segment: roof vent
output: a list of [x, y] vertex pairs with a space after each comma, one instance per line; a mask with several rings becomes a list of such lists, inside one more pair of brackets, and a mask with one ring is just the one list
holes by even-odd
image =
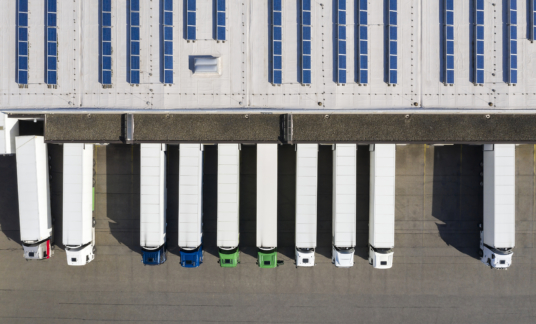
[[194, 61], [193, 72], [194, 76], [208, 77], [221, 76], [221, 59], [218, 57], [206, 56], [201, 57], [194, 57]]

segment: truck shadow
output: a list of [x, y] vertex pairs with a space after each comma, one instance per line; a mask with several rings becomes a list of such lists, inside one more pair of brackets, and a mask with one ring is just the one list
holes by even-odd
[[52, 144], [48, 144], [47, 147], [49, 158], [49, 175], [50, 179], [49, 181], [50, 193], [51, 215], [53, 221], [54, 241], [54, 245], [59, 248], [65, 249], [63, 242], [63, 166], [63, 145]]
[[167, 197], [167, 208], [166, 212], [167, 228], [166, 226], [167, 234], [167, 243], [168, 251], [179, 256], [178, 239], [178, 176], [179, 156], [178, 145], [167, 145], [166, 177]]
[[20, 245], [22, 243], [20, 239], [20, 228], [18, 203], [17, 180], [16, 157], [15, 155], [4, 155], [0, 157], [0, 180], [2, 184], [0, 194], [0, 215], [0, 224], [2, 232], [8, 239], [13, 241]]
[[295, 240], [296, 218], [296, 145], [278, 145], [278, 197], [277, 201], [278, 207], [277, 235], [278, 249], [278, 253], [292, 260], [295, 259]]
[[256, 152], [256, 145], [242, 145], [240, 155], [240, 193], [239, 212], [240, 216], [239, 225], [240, 234], [239, 247], [241, 252], [257, 259], [256, 238]]
[[360, 257], [365, 260], [368, 260], [368, 251], [369, 229], [368, 225], [369, 221], [370, 185], [370, 153], [368, 145], [358, 146], [356, 163], [357, 167], [356, 176], [357, 174], [356, 184], [357, 188], [356, 193], [356, 242], [355, 255]]
[[441, 239], [448, 245], [467, 255], [477, 259], [480, 239], [478, 225], [483, 220], [483, 191], [480, 185], [482, 179], [480, 175], [482, 171], [480, 164], [483, 158], [482, 145], [453, 145], [451, 146], [434, 146], [432, 216], [438, 220], [436, 223]]
[[213, 255], [219, 257], [217, 242], [217, 183], [218, 161], [218, 154], [217, 145], [204, 145], [204, 152], [203, 177], [203, 244], [205, 252]]
[[[107, 220], [109, 223], [109, 228], [112, 235], [119, 243], [124, 245], [133, 251], [141, 255], [140, 238], [140, 145], [106, 145], [108, 146], [98, 147], [98, 155], [105, 154], [104, 162], [97, 156], [97, 166], [96, 195], [103, 194], [101, 201], [95, 207], [103, 203], [106, 207], [100, 210], [105, 210], [105, 215], [97, 216], [97, 228], [101, 227], [99, 223]], [[105, 162], [105, 170], [99, 170], [100, 163]], [[106, 186], [98, 185], [104, 181]]]

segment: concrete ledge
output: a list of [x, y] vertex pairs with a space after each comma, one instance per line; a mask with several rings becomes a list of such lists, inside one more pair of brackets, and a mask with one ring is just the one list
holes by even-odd
[[251, 142], [278, 142], [280, 135], [280, 115], [266, 114], [244, 115], [228, 115], [196, 114], [186, 115], [180, 114], [170, 115], [156, 114], [152, 115], [146, 114], [134, 115], [134, 142]]
[[536, 115], [435, 115], [425, 114], [397, 115], [393, 114], [389, 115], [380, 114], [370, 115], [307, 115], [293, 114], [293, 142], [312, 142], [316, 143], [347, 142], [372, 143], [390, 142], [407, 143], [508, 143], [536, 143]]
[[47, 114], [45, 118], [45, 142], [82, 142], [105, 143], [122, 143], [124, 140], [124, 116], [120, 114], [100, 114], [96, 115], [80, 114]]

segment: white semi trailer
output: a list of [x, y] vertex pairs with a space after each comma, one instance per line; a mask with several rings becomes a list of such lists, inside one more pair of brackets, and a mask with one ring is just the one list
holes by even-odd
[[48, 259], [54, 254], [53, 245], [53, 230], [50, 203], [48, 157], [47, 148], [43, 136], [18, 136], [16, 139], [16, 155], [20, 232], [24, 253], [25, 259]]
[[63, 242], [65, 248], [67, 259], [67, 264], [74, 266], [82, 266], [94, 260], [95, 256], [95, 221], [93, 217], [93, 158], [94, 144], [63, 144]]
[[140, 243], [142, 254], [142, 262], [146, 265], [158, 265], [164, 263], [167, 258], [166, 252], [167, 248], [166, 237], [167, 233], [166, 228], [167, 224], [166, 215], [167, 198], [166, 181], [166, 144], [141, 144], [140, 153]]
[[217, 245], [219, 250], [220, 264], [223, 267], [236, 267], [239, 262], [239, 213], [240, 161], [240, 144], [218, 144], [217, 196]]
[[203, 183], [203, 144], [180, 144], [179, 149], [179, 222], [178, 226], [179, 236], [178, 238], [181, 258], [181, 266], [188, 268], [194, 268], [199, 266], [203, 261], [204, 256], [202, 242], [203, 244], [203, 233], [202, 229], [203, 221], [202, 197]]
[[396, 144], [372, 144], [370, 147], [370, 193], [369, 216], [369, 262], [374, 268], [383, 269], [388, 269], [392, 267], [393, 261], [395, 214], [395, 176], [396, 154]]
[[258, 265], [262, 268], [275, 268], [277, 265], [277, 195], [278, 157], [278, 144], [257, 144], [257, 194], [256, 198], [257, 204], [256, 206], [257, 226], [256, 244], [258, 248]]
[[333, 219], [332, 230], [332, 262], [338, 267], [352, 267], [354, 263], [354, 256], [356, 241], [356, 158], [357, 144], [337, 144], [333, 146], [333, 210], [332, 215]]
[[296, 200], [295, 257], [296, 267], [311, 267], [315, 265], [315, 256], [317, 229], [317, 199], [318, 177], [318, 144], [297, 144], [296, 149]]
[[506, 269], [512, 264], [513, 249], [515, 245], [515, 144], [484, 144], [483, 177], [484, 206], [483, 227], [480, 223], [480, 250], [479, 252], [482, 262], [495, 269]]

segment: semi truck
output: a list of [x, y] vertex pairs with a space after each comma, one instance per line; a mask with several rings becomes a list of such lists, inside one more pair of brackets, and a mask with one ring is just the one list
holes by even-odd
[[167, 245], [166, 241], [167, 233], [166, 228], [167, 224], [166, 213], [167, 200], [166, 179], [166, 144], [161, 144], [141, 144], [140, 151], [140, 243], [142, 255], [142, 263], [145, 265], [156, 265], [163, 264], [167, 259]]
[[297, 144], [296, 149], [296, 207], [295, 250], [295, 257], [296, 267], [311, 267], [315, 265], [315, 256], [317, 228], [317, 198], [318, 176], [318, 144]]
[[203, 173], [203, 144], [179, 144], [179, 216], [178, 233], [179, 231], [178, 244], [180, 250], [181, 266], [188, 268], [192, 268], [199, 267], [203, 260], [204, 255], [203, 250], [203, 241], [202, 220], [203, 216], [202, 201]]
[[483, 154], [484, 158], [483, 163], [483, 212], [483, 224], [480, 224], [480, 247], [479, 254], [482, 262], [494, 269], [506, 270], [512, 263], [513, 249], [515, 245], [515, 144], [487, 144], [483, 146], [484, 151]]
[[67, 264], [73, 266], [82, 266], [94, 260], [96, 251], [95, 244], [95, 220], [93, 217], [93, 158], [94, 144], [81, 144], [67, 143], [63, 145], [63, 226], [62, 237], [65, 248], [67, 260]]
[[257, 144], [257, 160], [256, 164], [257, 168], [256, 193], [256, 215], [257, 219], [256, 230], [256, 243], [258, 250], [258, 259], [257, 264], [262, 268], [273, 268], [277, 267], [277, 204], [278, 144]]
[[48, 259], [54, 254], [53, 237], [53, 230], [50, 203], [49, 180], [48, 151], [43, 136], [18, 136], [16, 139], [16, 156], [20, 233], [25, 258], [35, 260]]
[[332, 232], [332, 262], [337, 267], [352, 267], [354, 263], [354, 257], [356, 241], [356, 170], [357, 167], [356, 162], [357, 144], [335, 144], [333, 147], [333, 173]]
[[217, 243], [221, 267], [236, 267], [239, 262], [239, 208], [240, 144], [218, 144], [218, 151], [217, 188]]
[[369, 262], [374, 268], [381, 269], [388, 269], [392, 267], [393, 260], [395, 213], [395, 180], [396, 148], [396, 144], [373, 144], [369, 146], [370, 154], [370, 192], [369, 215]]

